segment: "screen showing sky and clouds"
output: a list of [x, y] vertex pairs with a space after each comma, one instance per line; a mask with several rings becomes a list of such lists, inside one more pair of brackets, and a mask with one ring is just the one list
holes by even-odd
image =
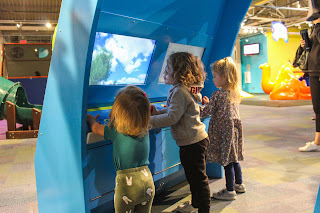
[[144, 84], [147, 76], [155, 45], [155, 40], [133, 37], [119, 35], [106, 33], [97, 32], [96, 34], [92, 58], [89, 85], [114, 85], [137, 84]]

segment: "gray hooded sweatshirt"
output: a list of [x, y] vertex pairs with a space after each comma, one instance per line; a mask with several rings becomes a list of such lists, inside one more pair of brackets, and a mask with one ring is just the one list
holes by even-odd
[[200, 107], [198, 103], [202, 101], [202, 97], [200, 93], [203, 84], [199, 85], [193, 85], [189, 87], [184, 86], [180, 84], [175, 84], [169, 92], [167, 103], [167, 108], [158, 111], [158, 115], [151, 116], [150, 124], [151, 128], [158, 128], [163, 127], [170, 126], [173, 139], [175, 140], [178, 146], [184, 146], [196, 143], [208, 137], [208, 135], [205, 129], [205, 125], [201, 122], [200, 117]]

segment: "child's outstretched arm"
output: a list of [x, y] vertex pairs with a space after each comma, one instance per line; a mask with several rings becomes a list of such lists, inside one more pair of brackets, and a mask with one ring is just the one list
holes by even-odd
[[216, 97], [215, 97], [214, 93], [213, 93], [210, 98], [210, 99], [209, 101], [208, 97], [204, 96], [203, 99], [203, 103], [204, 101], [205, 107], [201, 110], [200, 114], [200, 117], [207, 117], [212, 115], [214, 110], [216, 101]]
[[89, 114], [87, 116], [87, 122], [91, 130], [94, 134], [104, 136], [104, 125], [102, 125], [96, 121], [97, 119], [100, 115], [98, 115], [95, 117]]
[[186, 101], [183, 93], [179, 91], [180, 92], [175, 92], [171, 97], [171, 101], [170, 105], [166, 108], [162, 110], [156, 111], [159, 113], [158, 114], [151, 116], [150, 123], [151, 128], [158, 128], [163, 127], [170, 126], [178, 122], [179, 120], [185, 112], [185, 103]]

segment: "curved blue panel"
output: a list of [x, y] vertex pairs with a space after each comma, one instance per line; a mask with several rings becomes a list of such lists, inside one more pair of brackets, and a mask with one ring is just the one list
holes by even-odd
[[[206, 34], [213, 35], [217, 27], [219, 27], [218, 23], [226, 3], [225, 1], [214, 1], [214, 2], [206, 0], [194, 1], [176, 0], [154, 1], [141, 1], [143, 0], [135, 1], [119, 0], [114, 2], [105, 1], [103, 4], [101, 9], [102, 13], [106, 13], [113, 14], [117, 16], [132, 18], [132, 20], [139, 20], [145, 22], [155, 23], [159, 26], [164, 25], [170, 28], [177, 28], [181, 31], [188, 31]], [[99, 26], [97, 30], [101, 30]]]
[[85, 125], [87, 89], [89, 73], [87, 67], [88, 50], [90, 45], [90, 38], [95, 30], [94, 20], [97, 11], [99, 11], [99, 2], [96, 0], [71, 0], [62, 2], [59, 21], [51, 63], [47, 84], [35, 156], [35, 164], [39, 212], [53, 213], [60, 212], [89, 212], [89, 207], [85, 201], [88, 196], [87, 190], [84, 186], [82, 167], [82, 157], [86, 152], [85, 145]]

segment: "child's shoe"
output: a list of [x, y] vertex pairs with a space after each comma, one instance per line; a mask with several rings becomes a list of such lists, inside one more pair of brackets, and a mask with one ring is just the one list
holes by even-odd
[[216, 199], [223, 200], [227, 200], [227, 201], [231, 200], [235, 200], [237, 196], [236, 191], [228, 191], [225, 189], [223, 189], [216, 193], [213, 193], [212, 197]]
[[178, 206], [175, 210], [174, 212], [179, 213], [198, 213], [197, 209], [193, 208], [192, 204], [191, 206], [191, 201], [187, 201], [179, 205]]
[[307, 142], [305, 146], [299, 148], [298, 150], [302, 152], [307, 152], [316, 151], [320, 151], [320, 146], [316, 145], [314, 142], [314, 141], [310, 142]]
[[235, 191], [239, 193], [244, 193], [246, 190], [246, 188], [244, 184], [235, 184]]

